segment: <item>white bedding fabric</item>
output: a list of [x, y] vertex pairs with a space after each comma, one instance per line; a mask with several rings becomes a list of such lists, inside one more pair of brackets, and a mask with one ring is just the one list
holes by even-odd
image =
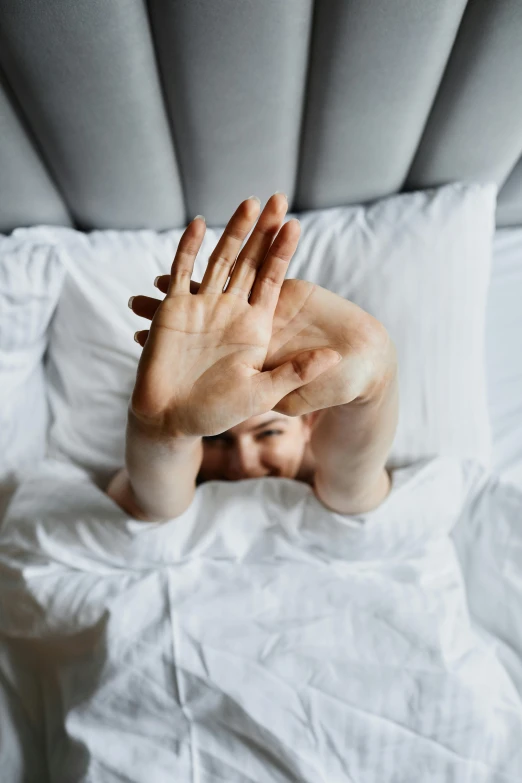
[[[0, 663], [0, 682], [4, 691], [2, 725], [18, 739], [18, 745], [0, 741], [1, 782], [46, 781], [42, 759], [48, 758], [49, 781], [189, 783], [306, 783], [421, 783], [435, 781], [462, 783], [519, 783], [522, 778], [522, 494], [488, 475], [475, 463], [442, 458], [394, 472], [392, 493], [378, 510], [356, 518], [328, 512], [305, 483], [273, 478], [202, 484], [185, 515], [162, 525], [130, 519], [78, 469], [51, 460], [30, 474], [11, 502], [0, 538], [0, 628], [5, 640]], [[25, 659], [39, 665], [39, 676], [23, 677]], [[24, 778], [18, 767], [25, 763], [29, 770]]]
[[65, 274], [65, 269], [55, 253], [55, 248], [34, 236], [25, 237], [0, 235], [0, 496], [2, 492], [2, 485], [12, 474], [34, 465], [45, 455], [47, 431], [49, 420], [43, 358], [47, 345], [48, 326], [59, 297]]
[[495, 472], [522, 489], [522, 229], [503, 229], [496, 232], [493, 245], [493, 260], [487, 310], [486, 343], [488, 389], [488, 402], [493, 434], [493, 461]]

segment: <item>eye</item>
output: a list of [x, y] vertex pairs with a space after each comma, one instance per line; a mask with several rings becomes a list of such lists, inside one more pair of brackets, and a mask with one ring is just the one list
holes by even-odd
[[280, 435], [284, 432], [280, 430], [270, 429], [262, 432], [260, 435], [261, 438], [274, 436], [275, 435]]

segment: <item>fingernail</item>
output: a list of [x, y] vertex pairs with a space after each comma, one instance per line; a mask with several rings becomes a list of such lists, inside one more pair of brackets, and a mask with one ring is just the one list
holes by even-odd
[[257, 195], [252, 195], [250, 196], [249, 196], [247, 200], [248, 200], [252, 199], [257, 201], [259, 205], [261, 203], [259, 197], [255, 196]]
[[276, 190], [273, 195], [281, 194], [282, 195], [288, 200], [287, 194], [282, 191]]
[[131, 296], [128, 302], [128, 307], [132, 309], [132, 304], [135, 297], [133, 296]]
[[202, 215], [197, 214], [192, 220], [201, 219], [206, 223], [205, 217]]
[[344, 358], [343, 357], [340, 353], [336, 351], [338, 358], [339, 356], [338, 361], [340, 361]]
[[134, 341], [139, 344], [139, 341], [138, 336], [139, 332], [135, 332], [137, 333], [134, 333]]
[[158, 282], [160, 278], [159, 274], [154, 280], [154, 286], [156, 287], [158, 286]]

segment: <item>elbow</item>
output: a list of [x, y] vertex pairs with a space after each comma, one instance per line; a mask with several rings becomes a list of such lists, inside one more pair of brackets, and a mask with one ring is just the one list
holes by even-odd
[[139, 521], [155, 523], [168, 521], [179, 514], [171, 514], [165, 513], [153, 514], [145, 512], [136, 501], [129, 479], [126, 469], [123, 468], [112, 478], [106, 490], [106, 494], [129, 516]]

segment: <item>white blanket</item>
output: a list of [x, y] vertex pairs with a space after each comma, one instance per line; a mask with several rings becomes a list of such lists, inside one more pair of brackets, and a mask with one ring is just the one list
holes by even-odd
[[56, 462], [45, 463], [28, 477], [12, 500], [0, 536], [0, 631], [4, 638], [0, 663], [1, 713], [0, 765], [2, 782], [110, 783], [124, 781], [159, 783], [392, 782], [519, 783], [522, 779], [522, 494], [485, 474], [478, 465], [441, 459], [396, 472], [391, 494], [378, 510], [356, 518], [329, 512], [303, 483], [277, 478], [203, 484], [185, 515], [162, 525], [130, 520], [83, 472]]

